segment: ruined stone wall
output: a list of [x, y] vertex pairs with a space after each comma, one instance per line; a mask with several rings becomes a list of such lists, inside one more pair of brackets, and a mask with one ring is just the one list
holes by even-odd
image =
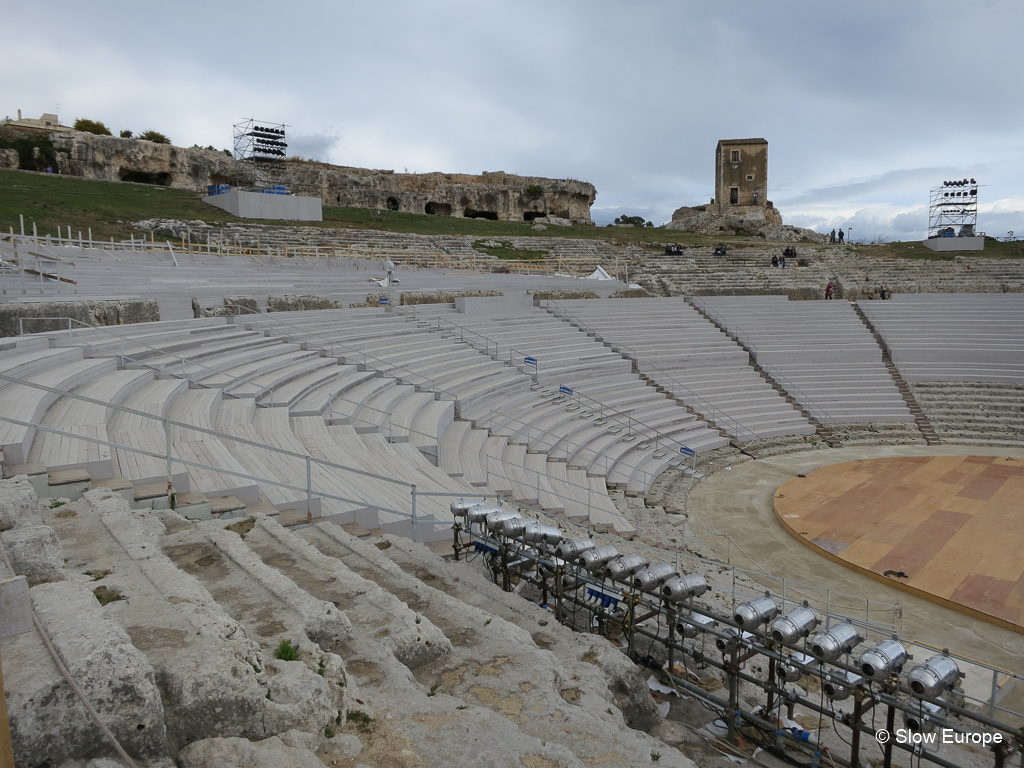
[[[597, 196], [593, 185], [581, 181], [518, 176], [501, 172], [485, 172], [481, 175], [436, 173], [414, 174], [336, 166], [318, 162], [288, 161], [275, 181], [300, 194], [319, 195], [324, 205], [398, 211], [412, 213], [522, 221], [547, 216], [590, 222], [590, 208]], [[189, 149], [139, 140], [75, 132], [52, 135], [55, 146], [69, 151], [58, 153], [58, 168], [63, 174], [107, 181], [131, 181], [201, 191], [211, 184], [252, 185], [248, 167], [219, 151], [196, 148]]]
[[[69, 317], [80, 322], [95, 326], [103, 326], [160, 321], [158, 302], [153, 299], [132, 299], [128, 300], [83, 300], [27, 302], [8, 302], [0, 305], [0, 337], [19, 336], [19, 318]], [[67, 330], [67, 323], [59, 320], [37, 320], [24, 323], [25, 333]]]

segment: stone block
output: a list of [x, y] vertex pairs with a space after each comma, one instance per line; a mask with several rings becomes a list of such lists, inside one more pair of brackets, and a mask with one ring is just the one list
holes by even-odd
[[0, 579], [0, 638], [12, 637], [33, 630], [28, 580], [23, 574]]
[[38, 495], [27, 476], [22, 475], [8, 480], [0, 481], [0, 531], [6, 531], [24, 523], [36, 524], [41, 523], [38, 513]]
[[0, 538], [16, 573], [26, 577], [30, 586], [49, 582], [60, 581], [65, 578], [64, 565], [64, 553], [53, 529], [45, 525], [21, 525], [0, 534]]

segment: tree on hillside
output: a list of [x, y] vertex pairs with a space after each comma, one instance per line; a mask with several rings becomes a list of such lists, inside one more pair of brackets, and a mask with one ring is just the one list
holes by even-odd
[[653, 227], [653, 223], [649, 221], [645, 221], [642, 216], [621, 216], [614, 219], [614, 224], [618, 226], [652, 227]]
[[112, 135], [110, 130], [101, 122], [82, 118], [77, 118], [73, 124], [73, 128], [78, 131], [86, 132], [98, 135]]
[[166, 135], [154, 130], [147, 130], [139, 134], [138, 138], [160, 144], [171, 144], [171, 140]]
[[121, 138], [131, 139], [133, 135], [131, 130], [126, 129], [119, 132]]

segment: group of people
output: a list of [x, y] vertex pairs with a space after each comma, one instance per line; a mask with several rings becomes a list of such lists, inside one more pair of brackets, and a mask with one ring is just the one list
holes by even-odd
[[772, 253], [771, 261], [771, 265], [785, 269], [786, 264], [785, 260], [789, 258], [797, 258], [797, 249], [792, 246], [789, 246], [782, 250], [782, 256], [780, 257]]
[[718, 256], [722, 256], [727, 255], [727, 248], [723, 245], [719, 245], [715, 247], [714, 255]]
[[844, 232], [841, 227], [838, 231], [838, 242], [837, 239], [837, 230], [833, 229], [830, 233], [830, 244], [836, 244], [837, 242], [841, 244], [844, 242]]
[[666, 255], [682, 255], [683, 252], [681, 248], [678, 244], [674, 244], [666, 246], [664, 251]]

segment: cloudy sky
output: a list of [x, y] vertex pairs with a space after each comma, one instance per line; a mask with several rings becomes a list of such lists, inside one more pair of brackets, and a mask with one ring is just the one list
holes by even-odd
[[711, 2], [704, 0], [453, 2], [310, 2], [306, 0], [143, 3], [120, 0], [7, 2], [3, 10], [4, 63], [0, 65], [0, 114], [36, 116], [60, 103], [62, 123], [82, 116], [103, 121], [114, 131], [160, 129], [178, 145], [231, 146], [232, 124], [245, 117], [288, 123], [292, 152], [339, 164], [415, 172], [507, 172], [591, 181], [599, 190], [592, 216], [601, 221], [629, 212], [664, 224], [677, 206], [705, 203], [713, 193], [713, 153], [718, 138], [763, 137], [769, 140], [769, 195], [789, 223], [817, 228], [852, 227], [854, 239], [914, 239], [926, 231], [928, 188], [946, 179], [974, 177], [982, 183], [979, 228], [993, 235], [1024, 231], [1024, 58], [1020, 53], [1024, 6], [1020, 0], [864, 0], [842, 3], [814, 0]]

